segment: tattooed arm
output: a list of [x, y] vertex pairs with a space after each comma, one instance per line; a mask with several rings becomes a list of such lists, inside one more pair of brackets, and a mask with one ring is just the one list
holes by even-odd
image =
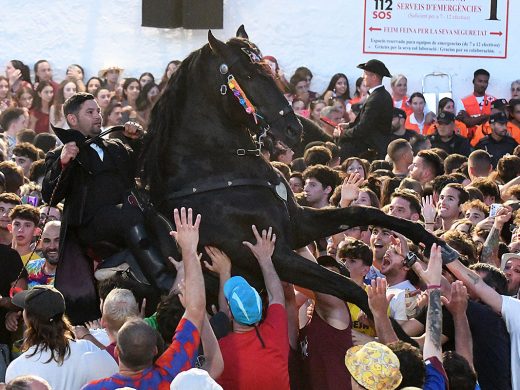
[[441, 251], [440, 247], [434, 244], [432, 248], [427, 270], [425, 272], [420, 266], [416, 269], [421, 278], [427, 284], [429, 296], [426, 326], [425, 338], [423, 350], [423, 357], [425, 360], [432, 357], [437, 357], [442, 363], [442, 345], [441, 341], [442, 331], [442, 311], [440, 286], [442, 271], [442, 264]]
[[500, 238], [500, 232], [505, 224], [511, 217], [511, 212], [507, 207], [502, 207], [498, 212], [495, 218], [493, 225], [487, 238], [484, 244], [481, 255], [481, 262], [491, 264], [500, 267], [500, 260], [498, 257], [498, 253]]
[[496, 313], [501, 314], [502, 304], [502, 296], [484, 282], [478, 274], [464, 266], [459, 260], [456, 260], [446, 265], [450, 272], [454, 274], [457, 279], [463, 282], [467, 288], [475, 293], [481, 300], [492, 308]]

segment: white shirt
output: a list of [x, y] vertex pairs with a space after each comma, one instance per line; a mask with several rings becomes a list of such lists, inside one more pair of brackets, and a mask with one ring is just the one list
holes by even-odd
[[425, 113], [422, 121], [420, 122], [417, 120], [413, 112], [410, 116], [410, 123], [413, 124], [417, 125], [419, 127], [421, 134], [423, 134], [424, 126], [425, 125], [426, 113]]
[[50, 358], [50, 351], [42, 351], [33, 356], [29, 357], [35, 349], [35, 347], [31, 347], [7, 367], [6, 376], [6, 382], [22, 375], [37, 375], [47, 380], [51, 386], [53, 390], [79, 390], [90, 381], [103, 378], [108, 377], [118, 372], [118, 365], [108, 352], [101, 350], [88, 340], [79, 340], [77, 341], [69, 341], [70, 351], [70, 355], [66, 358], [60, 367], [54, 359], [45, 364]]
[[411, 292], [416, 290], [415, 286], [414, 286], [407, 280], [399, 283], [388, 287], [387, 292], [387, 296], [392, 294], [394, 295], [389, 305], [390, 307], [390, 316], [396, 320], [400, 321], [404, 321], [408, 320], [406, 312], [406, 290]]
[[520, 300], [507, 296], [502, 296], [502, 305], [501, 312], [510, 336], [511, 346], [511, 372], [512, 386], [513, 390], [520, 390]]
[[378, 85], [369, 89], [368, 92], [370, 94], [371, 94], [377, 89], [384, 86], [382, 85], [384, 84], [379, 84], [381, 85]]

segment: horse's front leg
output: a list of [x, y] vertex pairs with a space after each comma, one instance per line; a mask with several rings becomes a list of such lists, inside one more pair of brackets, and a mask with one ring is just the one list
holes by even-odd
[[273, 263], [278, 274], [281, 280], [314, 291], [335, 296], [345, 301], [354, 303], [370, 316], [372, 315], [368, 305], [367, 294], [363, 289], [350, 279], [332, 271], [293, 252], [290, 248], [284, 246], [277, 249], [273, 256]]
[[351, 207], [331, 209], [315, 209], [301, 206], [292, 218], [292, 226], [291, 244], [293, 248], [300, 248], [318, 239], [332, 235], [356, 226], [367, 226], [372, 225], [387, 228], [402, 234], [416, 243], [423, 243], [428, 250], [433, 243], [441, 244], [443, 260], [447, 262], [454, 260], [459, 256], [458, 252], [454, 250], [443, 241], [428, 231], [421, 224], [388, 215], [378, 209], [371, 207], [351, 206]]

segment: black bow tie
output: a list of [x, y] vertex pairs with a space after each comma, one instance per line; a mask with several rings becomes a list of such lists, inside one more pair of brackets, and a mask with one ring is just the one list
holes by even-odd
[[103, 139], [99, 137], [96, 137], [89, 139], [90, 144], [94, 144], [100, 147], [103, 147]]

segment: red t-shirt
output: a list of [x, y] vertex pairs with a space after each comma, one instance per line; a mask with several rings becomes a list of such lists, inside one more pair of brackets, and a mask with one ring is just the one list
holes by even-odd
[[219, 340], [220, 347], [224, 361], [224, 371], [217, 381], [225, 390], [245, 389], [252, 390], [257, 389], [261, 390], [272, 389], [289, 389], [288, 361], [289, 355], [289, 348], [287, 315], [284, 307], [279, 304], [273, 304], [268, 307], [265, 320], [257, 328], [265, 345], [264, 349], [255, 329], [245, 333], [231, 333]]

